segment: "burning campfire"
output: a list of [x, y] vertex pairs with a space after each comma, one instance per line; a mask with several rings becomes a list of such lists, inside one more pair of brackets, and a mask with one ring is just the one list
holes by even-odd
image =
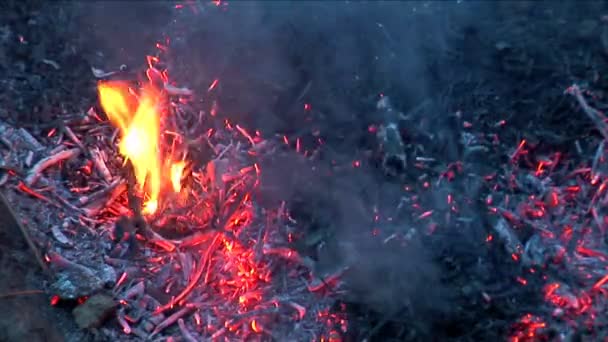
[[[446, 113], [427, 100], [403, 114], [384, 92], [396, 92], [391, 82], [376, 78], [372, 95], [358, 89], [366, 78], [361, 70], [369, 57], [382, 73], [390, 74], [404, 39], [390, 30], [392, 22], [371, 25], [380, 38], [370, 44], [376, 51], [349, 64], [339, 60], [339, 72], [327, 74], [352, 82], [351, 68], [357, 69], [357, 86], [343, 93], [364, 94], [366, 115], [337, 117], [347, 133], [326, 130], [314, 120], [331, 120], [332, 111], [350, 111], [340, 103], [317, 110], [311, 94], [319, 86], [332, 103], [336, 94], [330, 85], [317, 86], [316, 70], [302, 70], [302, 89], [293, 84], [295, 103], [311, 126], [273, 134], [228, 114], [218, 94], [230, 78], [204, 74], [202, 86], [186, 87], [177, 74], [170, 37], [156, 44], [157, 51], [141, 61], [141, 69], [105, 71], [93, 67], [98, 101], [85, 113], [61, 116], [57, 123], [30, 128], [0, 123], [0, 144], [3, 160], [0, 176], [3, 195], [14, 208], [23, 233], [47, 278], [41, 289], [20, 291], [16, 294], [48, 293], [52, 307], [70, 307], [78, 327], [102, 341], [159, 341], [305, 341], [384, 340], [384, 332], [401, 340], [426, 340], [437, 335], [480, 341], [498, 334], [514, 342], [606, 338], [607, 285], [606, 214], [608, 179], [606, 161], [608, 128], [599, 95], [586, 86], [572, 85], [562, 95], [572, 114], [584, 117], [598, 134], [578, 139], [572, 146], [547, 146], [527, 136], [505, 139], [508, 120], [484, 121], [459, 109]], [[281, 187], [290, 167], [297, 168], [304, 164], [316, 170], [303, 196], [280, 201], [267, 200], [264, 186], [269, 178]], [[175, 4], [175, 9], [203, 13], [209, 8], [226, 11], [226, 1], [214, 1], [211, 5], [194, 2]], [[430, 113], [437, 110], [450, 119], [449, 135]], [[342, 150], [328, 143], [329, 139], [365, 142]], [[283, 159], [300, 162], [273, 170], [265, 162]], [[509, 43], [497, 42], [495, 55], [518, 50]], [[453, 86], [437, 96], [437, 103], [455, 95]], [[324, 269], [323, 258], [335, 261]], [[45, 58], [45, 66], [60, 67]], [[322, 52], [318, 61], [330, 63]], [[521, 67], [529, 74], [534, 64]], [[20, 45], [29, 41], [19, 35]], [[462, 36], [477, 35], [474, 29]]]
[[[101, 80], [97, 86], [101, 112], [95, 110], [66, 122], [62, 130], [48, 131], [48, 139], [56, 145], [48, 149], [25, 131], [5, 126], [1, 130], [12, 137], [9, 146], [30, 146], [47, 155], [35, 164], [32, 151], [26, 156], [26, 164], [30, 169], [23, 181], [18, 182], [18, 190], [46, 204], [50, 222], [62, 222], [49, 227], [54, 240], [44, 252], [43, 266], [52, 276], [53, 304], [70, 298], [82, 303], [75, 311], [76, 321], [83, 328], [99, 328], [107, 316], [115, 317], [121, 331], [104, 326], [100, 332], [106, 340], [124, 340], [126, 335], [149, 340], [173, 340], [179, 336], [186, 341], [213, 340], [267, 340], [274, 339], [339, 341], [347, 328], [343, 315], [333, 307], [336, 300], [326, 293], [334, 286], [312, 275], [308, 264], [290, 247], [293, 221], [284, 203], [279, 208], [262, 208], [255, 201], [261, 171], [256, 161], [259, 155], [273, 148], [273, 142], [264, 140], [258, 132], [250, 133], [245, 128], [227, 121], [218, 123], [214, 112], [196, 111], [190, 104], [194, 91], [173, 85], [158, 56], [149, 56], [144, 80]], [[67, 183], [58, 181], [62, 175], [68, 179]]]

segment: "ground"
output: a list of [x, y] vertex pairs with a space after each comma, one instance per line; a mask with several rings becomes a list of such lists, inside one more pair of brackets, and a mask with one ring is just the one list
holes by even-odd
[[22, 340], [37, 341], [61, 341], [76, 327], [64, 313], [59, 313], [51, 308], [48, 296], [39, 290], [44, 279], [44, 275], [32, 252], [22, 234], [18, 224], [3, 197], [0, 202], [0, 215], [2, 219], [0, 235], [0, 264], [5, 275], [0, 283], [0, 290], [2, 294], [3, 315], [0, 321], [0, 341], [18, 341]]
[[[399, 111], [412, 114], [438, 135], [431, 149], [442, 153], [446, 161], [457, 161], [460, 156], [455, 125], [466, 121], [474, 127], [499, 132], [506, 153], [522, 139], [533, 142], [538, 150], [572, 152], [576, 141], [584, 145], [589, 137], [596, 134], [585, 116], [573, 117], [573, 103], [562, 94], [574, 82], [588, 85], [601, 97], [608, 88], [608, 23], [602, 17], [608, 8], [602, 3], [589, 1], [558, 4], [550, 2], [493, 2], [475, 5], [475, 12], [461, 9], [466, 5], [457, 4], [427, 18], [438, 24], [446, 11], [454, 11], [454, 18], [446, 32], [433, 37], [434, 26], [422, 26], [420, 35], [429, 34], [430, 47], [419, 41], [414, 54], [408, 52], [407, 37], [390, 30], [398, 20], [384, 22], [386, 43], [380, 43], [366, 31], [354, 39], [348, 30], [328, 33], [335, 28], [328, 23], [319, 24], [314, 31], [304, 27], [289, 28], [299, 44], [294, 44], [287, 32], [271, 44], [281, 44], [281, 52], [287, 51], [289, 68], [296, 76], [262, 76], [273, 71], [255, 53], [269, 53], [265, 48], [239, 47], [240, 65], [260, 63], [259, 72], [253, 73], [246, 70], [224, 71], [222, 76], [228, 80], [219, 101], [240, 110], [243, 120], [267, 130], [297, 134], [306, 123], [299, 108], [302, 99], [311, 99], [316, 115], [310, 125], [327, 128], [324, 133], [328, 146], [340, 155], [353, 155], [369, 147], [368, 129], [378, 119], [371, 115], [380, 92], [390, 97]], [[59, 115], [83, 112], [95, 103], [95, 81], [90, 67], [116, 68], [122, 63], [136, 68], [138, 58], [167, 24], [166, 6], [152, 5], [144, 10], [156, 14], [133, 23], [140, 8], [123, 11], [115, 5], [102, 6], [94, 11], [82, 4], [54, 3], [39, 1], [9, 1], [0, 8], [0, 88], [0, 118], [42, 135]], [[42, 294], [3, 297], [4, 293], [40, 288], [40, 276], [30, 276], [37, 266], [31, 260], [30, 250], [15, 242], [18, 232], [3, 233], [2, 258], [14, 266], [2, 270], [9, 275], [0, 279], [0, 300], [6, 307], [2, 312], [0, 340], [61, 340], [70, 327], [55, 324], [58, 316], [69, 322], [69, 311], [49, 307], [49, 296]], [[509, 323], [517, 314], [500, 305], [471, 312], [464, 294], [458, 308], [453, 308], [430, 326], [443, 329], [447, 336], [456, 340], [505, 333]], [[446, 248], [442, 266], [449, 277], [442, 278], [446, 287], [458, 288], [457, 293], [468, 284], [487, 281], [470, 266], [472, 260], [486, 252], [472, 253], [464, 240], [462, 251], [455, 247]], [[374, 337], [402, 339], [410, 323], [368, 312], [365, 303], [356, 303], [362, 318], [351, 323], [365, 336], [375, 325]], [[377, 62], [366, 69], [365, 58], [332, 60], [333, 49], [371, 55], [394, 54], [389, 63]], [[220, 51], [230, 50], [219, 46], [198, 55], [181, 46], [184, 61], [222, 58]], [[503, 156], [493, 155], [477, 161], [480, 170], [499, 169], [505, 161]], [[347, 81], [344, 76], [354, 67], [366, 82]], [[191, 34], [202, 41], [216, 33], [212, 28]], [[486, 324], [465, 332], [457, 327], [482, 321]], [[209, 79], [199, 71], [191, 82], [204, 84]], [[532, 303], [538, 295], [531, 291], [518, 293]], [[383, 9], [375, 6], [370, 17], [382, 18]], [[120, 36], [122, 48], [113, 50], [113, 36]], [[404, 138], [421, 143], [427, 138], [413, 134]], [[497, 261], [497, 275], [509, 270]], [[250, 33], [244, 37], [254, 43], [261, 38]], [[420, 3], [407, 5], [423, 12], [426, 7]], [[345, 22], [353, 18], [329, 12], [326, 16], [335, 14]], [[466, 315], [454, 319], [453, 312], [466, 311]], [[247, 27], [260, 27], [260, 22], [242, 24]], [[258, 100], [271, 97], [278, 99], [271, 103]], [[269, 22], [282, 11], [269, 13]], [[343, 46], [365, 46], [365, 51]], [[258, 120], [262, 111], [272, 112]], [[312, 13], [321, 9], [309, 4]], [[392, 67], [401, 62], [408, 67]], [[356, 114], [341, 114], [345, 109]], [[234, 94], [243, 97], [239, 103]]]

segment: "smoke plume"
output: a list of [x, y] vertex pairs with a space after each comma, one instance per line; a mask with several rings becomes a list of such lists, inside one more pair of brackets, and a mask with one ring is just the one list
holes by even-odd
[[[350, 265], [346, 278], [354, 301], [366, 304], [375, 310], [389, 315], [406, 309], [422, 321], [449, 306], [447, 290], [440, 287], [440, 270], [434, 259], [437, 255], [425, 243], [406, 209], [397, 209], [402, 198], [403, 182], [386, 177], [373, 158], [378, 143], [371, 129], [386, 123], [375, 107], [381, 96], [389, 96], [398, 110], [409, 115], [411, 127], [400, 127], [406, 143], [425, 143], [429, 136], [436, 137], [429, 149], [439, 150], [447, 162], [458, 159], [457, 141], [459, 134], [450, 124], [443, 81], [458, 73], [459, 69], [444, 62], [446, 54], [461, 53], [474, 60], [475, 39], [471, 38], [471, 51], [453, 51], [449, 42], [457, 34], [452, 27], [466, 25], [481, 8], [478, 4], [407, 2], [268, 1], [264, 2], [232, 2], [215, 6], [192, 2], [177, 11], [173, 4], [149, 2], [96, 2], [94, 12], [88, 4], [81, 17], [85, 36], [91, 37], [92, 49], [100, 52], [91, 56], [92, 62], [114, 67], [122, 64], [137, 65], [162, 37], [170, 38], [170, 70], [180, 85], [188, 86], [202, 94], [200, 102], [207, 105], [217, 101], [220, 115], [269, 137], [284, 135], [291, 139], [300, 138], [304, 149], [317, 149], [319, 139], [324, 142], [318, 159], [312, 162], [295, 153], [279, 153], [264, 160], [261, 200], [269, 202], [288, 201], [303, 232], [331, 231], [332, 238], [320, 249], [311, 252], [320, 269]], [[374, 241], [374, 229], [399, 232], [409, 237], [406, 243]], [[216, 78], [220, 81], [212, 93], [204, 93]], [[352, 167], [354, 161], [360, 161], [360, 167]]]

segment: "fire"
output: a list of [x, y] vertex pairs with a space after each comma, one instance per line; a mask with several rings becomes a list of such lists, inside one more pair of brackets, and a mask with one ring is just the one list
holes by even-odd
[[[160, 150], [160, 106], [162, 99], [161, 93], [151, 86], [145, 86], [136, 102], [128, 85], [121, 82], [101, 82], [98, 87], [98, 91], [101, 104], [111, 123], [120, 129], [121, 137], [119, 148], [121, 155], [131, 161], [140, 190], [145, 192], [148, 198], [144, 205], [143, 214], [152, 214], [156, 212], [163, 182], [162, 175], [162, 166]], [[186, 165], [182, 162], [170, 164], [171, 182], [174, 190], [178, 193], [181, 188], [181, 175]]]
[[173, 189], [178, 194], [181, 190], [182, 185], [181, 182], [182, 177], [186, 163], [182, 161], [178, 162], [171, 165], [171, 181]]

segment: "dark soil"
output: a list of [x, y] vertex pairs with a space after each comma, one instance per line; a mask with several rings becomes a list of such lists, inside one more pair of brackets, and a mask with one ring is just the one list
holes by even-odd
[[[608, 90], [608, 24], [600, 19], [608, 10], [604, 2], [492, 2], [471, 5], [482, 15], [473, 16], [461, 7], [451, 6], [457, 18], [444, 39], [416, 47], [426, 55], [408, 68], [392, 67], [382, 64], [366, 66], [367, 57], [397, 52], [390, 65], [409, 58], [398, 54], [408, 48], [397, 32], [388, 32], [389, 42], [381, 32], [372, 38], [364, 26], [354, 45], [362, 47], [360, 62], [342, 67], [361, 69], [361, 81], [353, 82], [344, 79], [345, 71], [322, 69], [341, 45], [340, 40], [353, 32], [330, 32], [331, 27], [309, 30], [305, 27], [277, 26], [281, 33], [274, 42], [289, 58], [287, 63], [297, 76], [259, 78], [260, 74], [219, 65], [223, 79], [227, 79], [217, 99], [239, 115], [235, 118], [269, 131], [305, 135], [303, 127], [321, 127], [329, 150], [353, 156], [361, 149], [372, 149], [367, 127], [378, 123], [378, 118], [372, 114], [380, 93], [390, 96], [400, 111], [412, 114], [415, 121], [435, 132], [439, 138], [431, 147], [449, 161], [457, 161], [460, 157], [455, 126], [467, 121], [475, 126], [498, 132], [506, 151], [524, 137], [542, 149], [569, 151], [578, 139], [583, 145], [587, 136], [596, 134], [582, 114], [575, 118], [571, 101], [563, 96], [564, 89], [575, 82], [588, 84], [601, 95]], [[96, 2], [90, 5], [82, 3], [11, 0], [0, 5], [0, 119], [29, 128], [30, 132], [42, 135], [60, 115], [82, 113], [95, 103], [95, 80], [90, 70], [91, 66], [115, 71], [122, 63], [133, 69], [139, 68], [146, 53], [169, 24], [167, 4], [149, 3]], [[70, 325], [57, 325], [58, 316], [69, 322], [68, 311], [50, 308], [47, 294], [0, 298], [0, 341], [59, 341], [65, 339]], [[431, 326], [446, 339], [501, 338], [512, 319], [521, 314], [506, 304], [482, 308], [464, 294], [454, 309], [435, 319]], [[499, 251], [483, 250], [464, 237], [455, 235], [450, 246], [437, 246], [436, 257], [446, 259], [444, 284], [458, 292], [469, 283], [498, 283], [472, 266], [479, 256], [493, 261], [493, 278], [500, 278], [510, 271]], [[40, 278], [26, 248], [14, 232], [5, 232], [0, 239], [0, 259], [4, 276], [0, 278], [0, 296], [7, 292], [39, 288]], [[399, 311], [389, 316], [374, 313], [363, 303], [356, 303], [352, 321], [357, 339], [371, 334], [378, 340], [403, 340], [414, 323], [401, 321]], [[180, 45], [175, 59], [191, 66], [198, 59], [205, 66], [213, 59], [221, 59], [221, 46], [198, 53]], [[189, 83], [195, 87], [207, 86], [219, 73], [191, 72]], [[250, 65], [261, 61], [241, 51], [231, 51], [232, 59], [227, 64]], [[202, 42], [217, 33], [211, 23], [189, 35]], [[494, 156], [479, 161], [480, 169], [497, 169], [504, 160]], [[531, 287], [516, 295], [532, 305], [539, 294]], [[313, 119], [304, 111], [304, 102], [313, 101]], [[260, 37], [238, 35], [231, 43], [247, 38], [252, 45]], [[426, 139], [405, 133], [403, 137], [410, 141]], [[309, 81], [313, 84], [305, 96], [300, 96]], [[269, 13], [269, 17], [282, 15], [279, 10]], [[445, 113], [460, 113], [457, 120]], [[499, 120], [506, 120], [506, 125], [497, 127]], [[376, 12], [369, 10], [372, 22]], [[183, 71], [178, 77], [188, 79]], [[383, 14], [378, 4], [374, 9]], [[418, 107], [427, 100], [428, 106]]]
[[0, 320], [0, 341], [41, 341], [55, 342], [64, 341], [67, 336], [74, 336], [76, 326], [67, 315], [67, 312], [60, 312], [50, 306], [50, 296], [40, 290], [45, 277], [39, 264], [21, 232], [16, 218], [7, 206], [3, 196], [0, 200], [0, 244], [0, 263], [3, 274], [0, 283], [0, 302], [3, 308]]

